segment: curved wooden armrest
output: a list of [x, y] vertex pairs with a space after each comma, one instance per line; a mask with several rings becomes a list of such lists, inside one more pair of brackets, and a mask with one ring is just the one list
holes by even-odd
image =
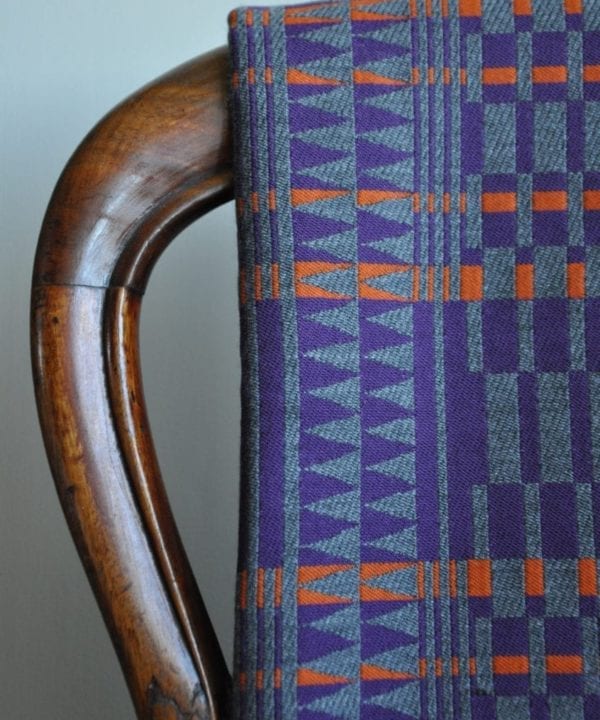
[[38, 409], [47, 452], [66, 518], [115, 645], [139, 718], [221, 720], [228, 716], [231, 680], [215, 635], [193, 577], [167, 501], [149, 430], [143, 396], [138, 345], [140, 302], [153, 265], [166, 245], [189, 223], [232, 197], [231, 147], [227, 108], [228, 55], [224, 48], [187, 63], [140, 90], [102, 120], [77, 149], [58, 182], [42, 226], [33, 275], [32, 302], [32, 355]]

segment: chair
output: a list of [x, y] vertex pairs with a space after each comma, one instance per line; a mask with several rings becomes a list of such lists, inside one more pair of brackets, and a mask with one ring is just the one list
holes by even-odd
[[230, 693], [230, 676], [185, 555], [167, 501], [146, 420], [138, 354], [138, 321], [144, 290], [155, 262], [169, 242], [188, 224], [232, 197], [231, 143], [226, 103], [228, 63], [224, 48], [180, 66], [139, 91], [115, 109], [90, 132], [70, 160], [57, 185], [43, 223], [34, 268], [32, 290], [32, 353], [38, 408], [47, 451], [65, 515], [114, 642], [139, 718], [180, 718], [225, 719]]
[[[40, 419], [63, 508], [118, 652], [139, 718], [222, 720], [242, 696], [243, 719], [277, 715], [284, 717], [392, 720], [419, 718], [586, 720], [600, 716], [598, 606], [600, 341], [600, 247], [600, 0], [344, 0], [232, 14], [232, 96], [235, 154], [226, 109], [228, 62], [222, 49], [175, 70], [128, 99], [94, 129], [68, 164], [49, 205], [36, 258], [32, 303], [33, 359]], [[169, 510], [145, 416], [137, 342], [141, 300], [152, 266], [179, 229], [233, 195], [234, 166], [242, 253], [240, 301], [244, 334], [262, 339], [244, 346], [246, 420], [253, 435], [243, 447], [242, 559], [238, 576], [237, 688], [233, 687]]]

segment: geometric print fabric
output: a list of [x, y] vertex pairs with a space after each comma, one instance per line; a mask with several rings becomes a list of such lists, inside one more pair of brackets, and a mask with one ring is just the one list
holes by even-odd
[[242, 379], [242, 477], [235, 650], [236, 714], [240, 720], [405, 720], [413, 718], [476, 720], [578, 720], [600, 718], [600, 666], [597, 553], [600, 542], [600, 0], [354, 0], [238, 10], [230, 15], [231, 105], [236, 157], [236, 202], [239, 236]]

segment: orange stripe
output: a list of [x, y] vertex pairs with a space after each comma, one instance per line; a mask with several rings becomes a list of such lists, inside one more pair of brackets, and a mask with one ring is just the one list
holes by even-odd
[[584, 66], [583, 73], [583, 77], [586, 82], [600, 82], [600, 65], [596, 64], [597, 65], [588, 65]]
[[291, 190], [292, 206], [295, 207], [323, 200], [334, 199], [349, 194], [350, 191], [344, 190], [305, 189], [299, 188], [295, 188]]
[[568, 196], [566, 191], [533, 191], [532, 205], [533, 211], [542, 212], [563, 211], [567, 210], [568, 204]]
[[346, 604], [352, 602], [351, 598], [326, 594], [304, 588], [300, 588], [297, 592], [297, 601], [298, 605], [319, 605], [342, 604]]
[[434, 297], [435, 273], [435, 266], [428, 266], [427, 271], [427, 301], [433, 301]]
[[266, 67], [265, 70], [265, 83], [268, 84], [272, 84], [273, 80], [273, 75], [272, 68], [270, 67]]
[[567, 296], [572, 299], [585, 299], [585, 264], [581, 262], [567, 263]]
[[281, 688], [282, 682], [282, 673], [280, 668], [276, 668], [274, 671], [274, 687], [277, 689]]
[[274, 587], [274, 607], [281, 607], [282, 597], [282, 567], [275, 568]]
[[567, 82], [567, 67], [558, 65], [556, 66], [536, 66], [532, 68], [532, 82], [538, 84], [554, 84]]
[[229, 25], [232, 29], [237, 27], [238, 21], [238, 12], [239, 11], [235, 10], [231, 12], [230, 13], [228, 19]]
[[516, 674], [527, 674], [529, 671], [529, 657], [522, 655], [498, 655], [493, 657], [493, 669], [494, 673], [499, 675]]
[[596, 211], [600, 210], [600, 190], [585, 190], [584, 193], [584, 199], [583, 201], [584, 209], [590, 211]]
[[515, 282], [516, 298], [519, 300], [530, 300], [534, 299], [534, 266], [530, 263], [521, 263], [515, 265]]
[[465, 17], [481, 17], [481, 0], [459, 0], [459, 12], [460, 16]]
[[341, 684], [349, 682], [350, 679], [342, 676], [332, 675], [311, 670], [307, 668], [299, 668], [297, 672], [297, 686], [304, 686], [329, 685]]
[[453, 598], [457, 597], [458, 592], [457, 571], [457, 564], [456, 560], [449, 560], [449, 574], [448, 578], [449, 584], [449, 596]]
[[517, 81], [517, 72], [515, 67], [491, 67], [482, 69], [482, 82], [486, 85], [500, 85], [515, 84]]
[[412, 562], [378, 562], [368, 563], [369, 562], [360, 564], [360, 578], [363, 582], [395, 571], [415, 567], [416, 563]]
[[413, 266], [413, 294], [412, 298], [415, 303], [419, 300], [420, 276], [421, 270], [419, 266]]
[[468, 590], [469, 597], [492, 597], [492, 583], [491, 560], [487, 559], [470, 559], [467, 561], [468, 571], [468, 576], [467, 580]]
[[269, 11], [265, 9], [262, 14], [262, 22], [263, 26], [268, 26], [270, 23], [270, 15]]
[[354, 566], [350, 564], [337, 564], [333, 565], [323, 565], [299, 566], [298, 571], [298, 584], [304, 584], [327, 577], [333, 574], [351, 569]]
[[385, 14], [360, 10], [353, 8], [351, 10], [351, 18], [352, 22], [369, 21], [381, 22], [386, 21], [395, 21], [408, 19], [408, 16], [395, 15], [391, 14]]
[[253, 11], [250, 9], [246, 11], [245, 20], [247, 26], [252, 26], [254, 21], [254, 16]]
[[524, 561], [524, 570], [525, 594], [530, 597], [544, 597], [544, 569], [543, 560], [539, 558], [526, 558]]
[[487, 192], [482, 194], [482, 209], [484, 213], [516, 212], [517, 206], [517, 200], [516, 193], [508, 192]]
[[299, 261], [295, 263], [296, 296], [303, 298], [319, 298], [342, 299], [348, 297], [344, 294], [333, 292], [310, 284], [310, 277], [317, 274], [330, 272], [336, 270], [343, 270], [352, 267], [351, 263], [333, 263], [318, 261]]
[[443, 269], [442, 286], [442, 298], [444, 302], [450, 301], [450, 267], [446, 265]]
[[272, 276], [271, 274], [272, 282], [272, 298], [279, 298], [280, 294], [279, 263], [274, 263], [272, 267]]
[[567, 14], [581, 14], [583, 11], [582, 0], [564, 0], [564, 9]]
[[259, 212], [259, 196], [258, 192], [252, 192], [251, 195], [251, 203], [252, 211], [255, 212]]
[[295, 68], [290, 68], [287, 73], [287, 82], [291, 85], [325, 85], [336, 86], [341, 84], [341, 81], [333, 78], [325, 78], [309, 74]]
[[274, 211], [277, 209], [277, 205], [276, 192], [274, 189], [270, 189], [268, 195], [268, 206], [270, 211]]
[[407, 81], [394, 79], [366, 70], [354, 69], [354, 82], [357, 84], [382, 85], [395, 86], [406, 86], [410, 84], [410, 81]]
[[264, 608], [264, 594], [265, 576], [265, 572], [264, 568], [257, 568], [257, 585], [256, 604], [258, 608]]
[[514, 0], [513, 5], [513, 10], [515, 15], [523, 16], [532, 15], [532, 7], [531, 0]]
[[432, 593], [434, 598], [440, 598], [440, 565], [439, 561], [433, 561], [431, 569], [432, 571]]
[[588, 597], [591, 596], [596, 596], [598, 592], [597, 561], [593, 558], [580, 558], [578, 564], [578, 573], [579, 595]]
[[475, 301], [483, 299], [483, 267], [475, 265], [463, 265], [460, 269], [460, 298], [464, 301]]
[[583, 660], [581, 656], [573, 655], [548, 655], [546, 658], [546, 670], [548, 674], [583, 674]]
[[367, 190], [358, 190], [357, 195], [357, 201], [360, 206], [365, 206], [374, 204], [385, 201], [404, 199], [411, 197], [412, 193], [404, 191]]
[[264, 671], [262, 670], [257, 670], [256, 673], [256, 686], [258, 690], [262, 690], [264, 687]]
[[415, 675], [410, 673], [394, 671], [374, 665], [362, 664], [360, 670], [360, 674], [361, 680], [367, 681], [390, 680], [406, 680], [415, 679]]
[[254, 292], [256, 300], [262, 300], [262, 282], [261, 265], [255, 266], [254, 279]]

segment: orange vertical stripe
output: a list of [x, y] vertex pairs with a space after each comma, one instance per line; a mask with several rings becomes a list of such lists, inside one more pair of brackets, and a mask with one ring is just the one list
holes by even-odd
[[272, 84], [273, 80], [273, 72], [271, 67], [266, 67], [265, 70], [265, 83], [268, 84]]
[[275, 568], [274, 585], [274, 607], [280, 607], [282, 602], [282, 567]]
[[492, 593], [492, 579], [491, 560], [487, 559], [471, 559], [467, 561], [468, 565], [468, 576], [467, 580], [468, 590], [469, 597], [491, 597]]
[[272, 282], [272, 298], [279, 298], [280, 294], [279, 266], [279, 263], [273, 263], [272, 268], [272, 272], [271, 276]]
[[596, 596], [598, 592], [597, 564], [595, 558], [581, 558], [578, 562], [578, 576], [579, 594], [582, 596]]
[[431, 566], [432, 574], [432, 590], [434, 598], [439, 598], [441, 593], [440, 582], [440, 562], [437, 560], [432, 562]]
[[457, 590], [458, 586], [457, 577], [457, 565], [456, 560], [449, 560], [449, 574], [448, 578], [449, 586], [448, 591], [451, 598], [457, 597]]
[[483, 267], [475, 265], [462, 265], [460, 272], [460, 294], [461, 300], [468, 301], [475, 301], [483, 299]]
[[427, 301], [433, 301], [434, 297], [435, 275], [435, 267], [430, 265], [427, 269]]
[[446, 265], [443, 269], [442, 290], [443, 301], [446, 302], [450, 300], [450, 267]]
[[518, 263], [515, 267], [515, 280], [516, 298], [519, 300], [534, 300], [534, 266], [530, 263]]
[[239, 275], [239, 285], [240, 301], [243, 306], [247, 301], [246, 286], [245, 277], [245, 273], [244, 269], [241, 269]]
[[261, 266], [257, 265], [255, 267], [255, 275], [254, 279], [255, 283], [255, 300], [262, 300], [262, 279]]
[[572, 299], [585, 299], [585, 264], [581, 262], [567, 263], [567, 296]]
[[257, 573], [257, 587], [256, 604], [258, 608], [264, 608], [264, 600], [265, 572], [264, 568], [258, 568]]
[[543, 560], [540, 558], [526, 558], [524, 561], [524, 569], [525, 591], [526, 595], [532, 597], [543, 597], [544, 593], [544, 571]]

